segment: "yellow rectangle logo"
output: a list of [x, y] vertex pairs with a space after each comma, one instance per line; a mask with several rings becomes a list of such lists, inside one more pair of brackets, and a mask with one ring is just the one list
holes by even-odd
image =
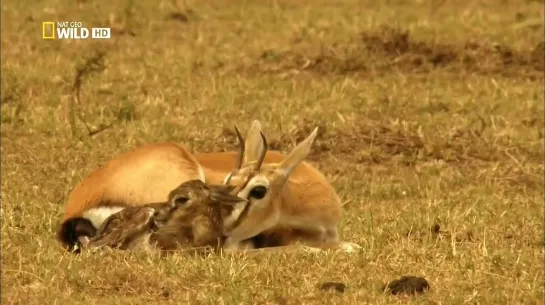
[[55, 23], [53, 22], [43, 22], [42, 25], [42, 38], [45, 39], [55, 39]]

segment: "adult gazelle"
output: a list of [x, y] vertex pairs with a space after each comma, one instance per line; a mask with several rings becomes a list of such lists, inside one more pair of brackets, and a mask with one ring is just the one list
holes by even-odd
[[128, 206], [144, 205], [148, 203], [165, 201], [170, 191], [185, 181], [198, 179], [208, 184], [228, 184], [235, 187], [236, 196], [247, 200], [236, 205], [232, 214], [224, 219], [225, 249], [232, 250], [250, 248], [261, 245], [272, 246], [286, 246], [298, 241], [311, 246], [334, 245], [350, 251], [359, 245], [340, 242], [337, 227], [342, 215], [342, 209], [339, 196], [321, 172], [305, 161], [317, 133], [317, 128], [288, 154], [267, 150], [267, 142], [258, 121], [253, 121], [245, 140], [235, 127], [240, 143], [240, 152], [191, 153], [182, 145], [168, 142], [146, 145], [119, 155], [102, 167], [94, 171], [74, 188], [68, 199], [63, 220], [57, 235], [60, 241], [71, 249], [77, 246], [80, 239], [93, 236], [106, 218]]

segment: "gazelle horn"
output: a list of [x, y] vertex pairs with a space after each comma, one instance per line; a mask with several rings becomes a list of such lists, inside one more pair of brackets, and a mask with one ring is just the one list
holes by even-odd
[[256, 170], [260, 170], [261, 166], [262, 166], [266, 153], [268, 149], [268, 144], [266, 139], [263, 133], [261, 132], [260, 132], [263, 142], [263, 148], [261, 153], [257, 161], [256, 166]]
[[[245, 144], [244, 139], [235, 124], [234, 128], [239, 142], [239, 150], [235, 166], [235, 172], [237, 171], [241, 168], [243, 161], [245, 149]], [[224, 184], [228, 184], [230, 181], [233, 174], [233, 172], [231, 172], [226, 179], [224, 183]]]

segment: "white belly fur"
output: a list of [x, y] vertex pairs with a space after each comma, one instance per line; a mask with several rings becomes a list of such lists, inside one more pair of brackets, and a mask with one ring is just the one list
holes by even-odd
[[111, 207], [99, 207], [93, 208], [88, 210], [83, 213], [82, 217], [87, 219], [92, 223], [95, 228], [99, 228], [106, 219], [113, 214], [115, 214], [125, 208], [123, 207], [113, 206]]

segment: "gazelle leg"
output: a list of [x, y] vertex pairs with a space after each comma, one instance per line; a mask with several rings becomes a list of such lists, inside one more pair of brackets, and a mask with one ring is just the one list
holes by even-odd
[[231, 251], [240, 251], [244, 250], [253, 249], [255, 248], [251, 239], [246, 240], [238, 242], [228, 237], [225, 241], [223, 247], [223, 249]]
[[339, 240], [339, 236], [338, 231], [336, 227], [335, 227], [328, 229], [326, 232], [326, 242], [332, 242], [337, 244], [337, 248], [341, 249], [345, 252], [350, 253], [354, 252], [359, 249], [363, 248], [359, 245], [355, 243], [349, 242], [344, 242]]
[[337, 227], [323, 228], [306, 229], [288, 229], [276, 228], [265, 233], [260, 234], [261, 243], [265, 245], [255, 244], [255, 240], [251, 239], [240, 242], [234, 242], [228, 237], [223, 246], [223, 251], [229, 253], [261, 253], [282, 252], [298, 250], [305, 250], [313, 252], [319, 252], [323, 250], [339, 250], [347, 253], [351, 253], [355, 252], [362, 247], [357, 244], [349, 242], [340, 242]]
[[263, 234], [262, 239], [264, 239], [264, 246], [258, 246], [259, 249], [279, 248], [277, 246], [293, 246], [300, 243], [300, 247], [305, 247], [315, 249], [316, 251], [325, 250], [340, 250], [348, 253], [352, 253], [362, 248], [362, 247], [354, 243], [340, 241], [338, 232], [336, 227], [324, 228], [287, 229], [281, 229], [277, 228], [267, 233]]
[[319, 248], [325, 250], [341, 250], [347, 253], [353, 253], [362, 248], [361, 246], [355, 243], [348, 242], [344, 242], [339, 239], [338, 229], [335, 227], [325, 229], [313, 232], [303, 232], [299, 234], [297, 240], [306, 245], [312, 247]]
[[326, 238], [326, 243], [330, 243], [335, 244], [335, 248], [340, 249], [347, 253], [351, 253], [363, 248], [361, 246], [355, 243], [349, 242], [340, 241], [338, 231], [336, 227], [334, 227], [327, 230], [325, 240]]
[[255, 249], [223, 249], [222, 251], [223, 253], [233, 255], [233, 254], [246, 255], [251, 255], [249, 256], [255, 255], [266, 254], [297, 252], [309, 252], [313, 253], [318, 252], [322, 252], [322, 249], [300, 244], [292, 244], [290, 245], [280, 246], [259, 248]]

